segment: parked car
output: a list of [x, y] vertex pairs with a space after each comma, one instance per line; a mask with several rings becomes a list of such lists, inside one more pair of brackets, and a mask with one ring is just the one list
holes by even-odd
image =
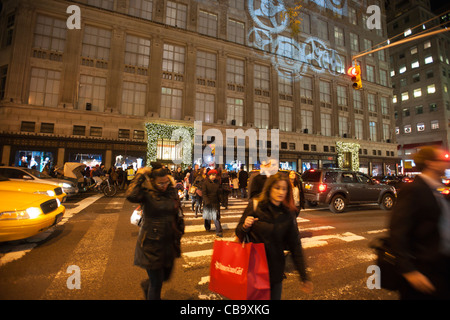
[[375, 182], [368, 176], [363, 173], [340, 169], [313, 169], [305, 172], [302, 176], [305, 198], [308, 204], [313, 206], [319, 203], [328, 204], [331, 211], [335, 213], [340, 213], [344, 211], [349, 204], [372, 203], [378, 203], [382, 209], [390, 210], [395, 203], [397, 195], [395, 188], [385, 184], [379, 184]]
[[66, 193], [68, 197], [78, 194], [79, 190], [77, 186], [74, 182], [68, 180], [53, 178], [46, 174], [33, 169], [24, 168], [20, 167], [16, 167], [0, 166], [0, 175], [1, 175], [13, 181], [26, 181], [51, 184], [61, 187], [64, 193]]
[[55, 187], [54, 185], [37, 183], [26, 181], [13, 181], [6, 178], [0, 175], [0, 191], [18, 191], [27, 193], [42, 194], [48, 195], [48, 196], [57, 198], [62, 204], [66, 199], [66, 194], [63, 192], [61, 187]]
[[24, 239], [40, 233], [57, 224], [62, 218], [65, 212], [65, 207], [61, 205], [59, 201], [53, 197], [41, 194], [26, 194], [25, 197], [23, 192], [15, 191], [0, 191], [0, 218], [0, 242]]

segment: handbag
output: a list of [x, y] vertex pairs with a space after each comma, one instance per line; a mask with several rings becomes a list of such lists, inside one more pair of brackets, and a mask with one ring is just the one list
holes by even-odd
[[242, 244], [238, 242], [218, 240], [215, 240], [213, 247], [213, 253], [210, 268], [210, 277], [209, 290], [210, 290], [233, 300], [270, 300], [270, 285], [269, 272], [264, 244], [247, 242]]
[[369, 247], [376, 250], [377, 258], [377, 264], [380, 269], [380, 284], [382, 288], [389, 290], [394, 291], [399, 289], [402, 278], [401, 274], [397, 270], [397, 260], [396, 256], [391, 247], [389, 237], [379, 237], [381, 238], [376, 238], [369, 243]]
[[142, 210], [141, 206], [138, 206], [133, 212], [130, 218], [131, 225], [132, 224], [136, 226], [140, 226], [142, 222]]
[[189, 188], [188, 194], [192, 196], [193, 195], [195, 195], [197, 188], [198, 187], [192, 186]]

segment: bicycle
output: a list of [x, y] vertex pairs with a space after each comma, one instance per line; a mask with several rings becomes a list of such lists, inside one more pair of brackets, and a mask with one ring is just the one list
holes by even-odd
[[86, 187], [86, 191], [89, 190], [95, 190], [101, 192], [102, 192], [108, 197], [113, 197], [117, 192], [117, 187], [115, 184], [111, 184], [109, 180], [109, 175], [107, 174], [103, 177], [99, 177], [103, 180], [102, 181], [98, 186], [95, 182], [91, 184]]

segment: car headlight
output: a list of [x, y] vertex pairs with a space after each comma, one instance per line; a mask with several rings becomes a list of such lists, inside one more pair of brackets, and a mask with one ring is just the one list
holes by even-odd
[[24, 210], [13, 211], [9, 211], [1, 212], [0, 215], [0, 220], [13, 220], [32, 219], [37, 218], [42, 212], [40, 208], [35, 207], [31, 207]]
[[65, 189], [69, 188], [71, 188], [74, 187], [70, 184], [66, 183], [60, 183], [59, 186], [63, 188], [67, 188]]

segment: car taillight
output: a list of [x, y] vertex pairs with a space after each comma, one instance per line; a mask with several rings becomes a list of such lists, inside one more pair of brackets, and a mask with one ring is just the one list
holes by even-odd
[[318, 188], [319, 192], [323, 192], [326, 191], [327, 187], [327, 185], [325, 184], [319, 184]]

